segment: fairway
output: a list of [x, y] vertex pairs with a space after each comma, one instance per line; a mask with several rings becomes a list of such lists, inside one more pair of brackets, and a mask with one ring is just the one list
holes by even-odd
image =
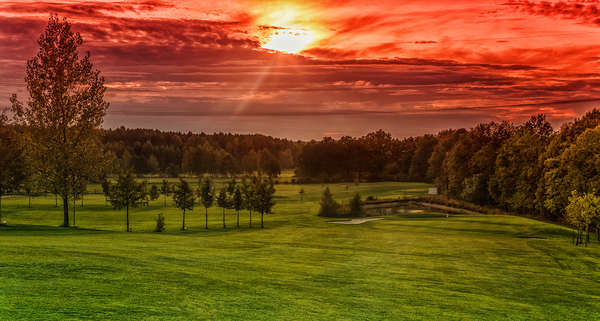
[[[195, 208], [186, 218], [189, 230], [181, 233], [181, 212], [171, 207], [172, 199], [164, 209], [162, 196], [148, 207], [133, 209], [130, 214], [134, 233], [125, 233], [124, 213], [106, 206], [102, 195], [86, 196], [83, 208], [77, 207], [76, 222], [78, 229], [57, 228], [62, 219], [61, 208], [56, 208], [53, 197], [35, 197], [29, 209], [25, 197], [3, 198], [3, 215], [10, 227], [0, 227], [0, 320], [36, 319], [45, 320], [89, 319], [98, 320], [226, 319], [285, 320], [378, 320], [419, 319], [478, 320], [486, 319], [539, 320], [591, 320], [600, 318], [600, 245], [593, 241], [588, 248], [572, 246], [570, 229], [514, 216], [457, 215], [429, 212], [391, 216], [357, 225], [328, 224], [338, 220], [316, 217], [322, 189], [329, 185], [335, 198], [346, 203], [356, 191], [363, 196], [402, 197], [425, 194], [429, 185], [405, 183], [367, 183], [361, 184], [302, 185], [278, 184], [274, 214], [265, 215], [265, 229], [260, 229], [260, 215], [254, 214], [253, 227], [248, 228], [248, 211], [241, 212], [241, 229], [235, 229], [235, 214], [228, 210], [226, 231], [222, 228], [220, 208], [211, 208], [209, 212], [209, 231], [204, 230], [204, 208]], [[152, 233], [158, 212], [166, 215], [167, 232]], [[298, 192], [301, 187], [306, 191], [301, 202]]]

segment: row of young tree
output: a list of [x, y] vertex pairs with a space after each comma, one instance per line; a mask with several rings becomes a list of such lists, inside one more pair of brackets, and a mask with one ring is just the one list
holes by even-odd
[[[264, 228], [264, 213], [271, 213], [272, 208], [275, 204], [273, 196], [275, 192], [273, 178], [256, 175], [244, 179], [239, 183], [234, 179], [230, 181], [217, 192], [215, 185], [209, 177], [201, 178], [195, 191], [187, 181], [182, 179], [176, 184], [171, 184], [165, 179], [158, 188], [155, 184], [148, 190], [147, 183], [138, 181], [130, 171], [117, 177], [116, 182], [104, 181], [102, 185], [105, 195], [115, 209], [125, 209], [126, 217], [126, 231], [131, 232], [129, 210], [147, 204], [149, 199], [156, 200], [162, 193], [164, 197], [164, 206], [166, 207], [166, 201], [168, 196], [172, 195], [175, 207], [182, 210], [182, 230], [186, 230], [186, 211], [192, 211], [197, 204], [201, 204], [205, 209], [205, 228], [208, 229], [208, 209], [215, 204], [222, 209], [222, 215], [223, 229], [227, 228], [225, 217], [227, 209], [235, 210], [237, 217], [237, 228], [240, 228], [240, 211], [246, 209], [249, 213], [249, 226], [252, 227], [252, 210], [261, 214], [261, 228]], [[164, 227], [164, 216], [158, 216], [156, 231], [162, 231]]]

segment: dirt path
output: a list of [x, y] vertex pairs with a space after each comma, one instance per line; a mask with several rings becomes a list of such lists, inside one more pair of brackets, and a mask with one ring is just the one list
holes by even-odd
[[366, 222], [373, 221], [381, 220], [384, 218], [361, 218], [359, 219], [353, 219], [349, 221], [338, 221], [330, 222], [328, 223], [339, 224], [352, 225], [361, 224]]

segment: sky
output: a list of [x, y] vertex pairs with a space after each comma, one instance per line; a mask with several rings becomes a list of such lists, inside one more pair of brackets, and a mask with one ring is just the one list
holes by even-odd
[[84, 39], [83, 52], [90, 52], [92, 61], [106, 79], [106, 99], [111, 104], [103, 126], [112, 128], [122, 126], [211, 133], [216, 132], [257, 133], [303, 140], [348, 135], [359, 136], [382, 128], [399, 138], [435, 132], [447, 128], [472, 127], [480, 122], [508, 120], [518, 123], [535, 114], [544, 113], [556, 127], [600, 105], [600, 0], [564, 1], [486, 1], [482, 0], [370, 1], [348, 0], [300, 1], [187, 1], [152, 0], [144, 1], [0, 1], [0, 106], [7, 105], [11, 92], [26, 100], [24, 79], [26, 62], [37, 53], [37, 40], [51, 14], [67, 17]]

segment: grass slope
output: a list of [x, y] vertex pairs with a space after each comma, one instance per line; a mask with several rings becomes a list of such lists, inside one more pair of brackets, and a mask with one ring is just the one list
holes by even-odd
[[[247, 211], [242, 214], [243, 229], [234, 230], [235, 215], [228, 213], [228, 230], [221, 229], [220, 209], [210, 209], [209, 231], [204, 230], [203, 209], [196, 209], [187, 218], [190, 230], [179, 233], [181, 214], [176, 209], [162, 209], [162, 199], [132, 213], [134, 233], [124, 233], [124, 214], [105, 207], [101, 196], [88, 196], [83, 209], [77, 208], [77, 229], [56, 228], [62, 221], [60, 209], [54, 208], [54, 198], [36, 198], [30, 210], [24, 198], [5, 198], [3, 212], [11, 226], [0, 228], [0, 320], [39, 319], [47, 320], [90, 319], [147, 320], [180, 319], [340, 320], [445, 319], [585, 320], [600, 319], [600, 247], [596, 242], [587, 248], [571, 246], [569, 231], [565, 228], [523, 218], [507, 216], [444, 215], [435, 213], [400, 215], [359, 225], [336, 225], [316, 216], [322, 185], [304, 185], [305, 199], [300, 203], [297, 185], [278, 185], [276, 213], [266, 216], [266, 229], [247, 228]], [[348, 200], [354, 192], [385, 197], [424, 193], [428, 186], [422, 184], [379, 183], [355, 185], [329, 184], [336, 198]], [[167, 233], [151, 233], [158, 212], [166, 215]]]

